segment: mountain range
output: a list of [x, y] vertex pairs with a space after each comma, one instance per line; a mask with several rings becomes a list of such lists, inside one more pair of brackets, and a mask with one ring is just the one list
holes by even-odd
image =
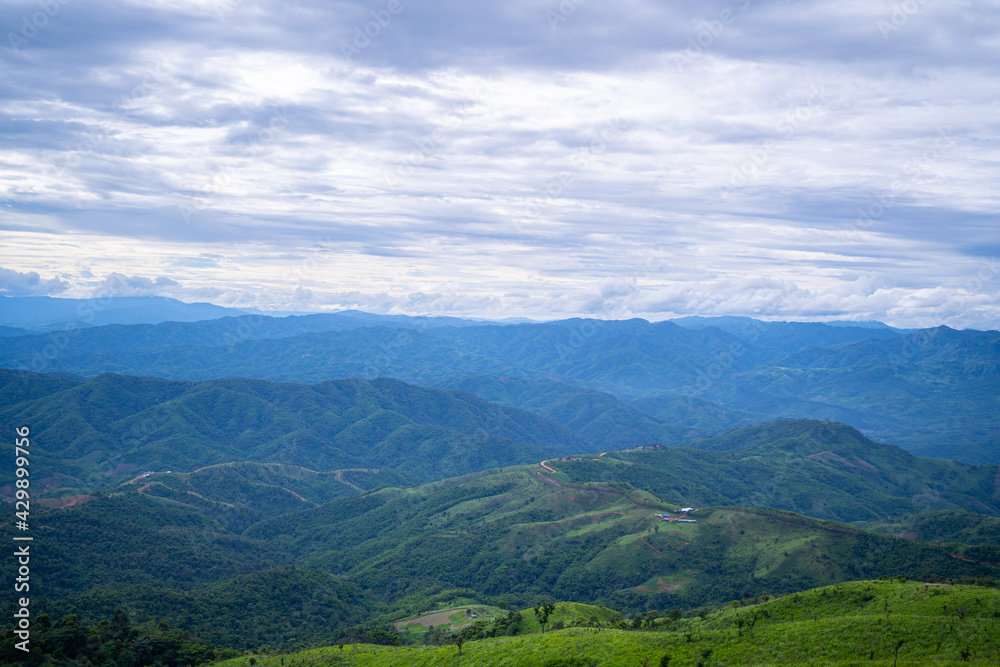
[[236, 377], [316, 384], [330, 379], [391, 377], [430, 388], [463, 388], [487, 399], [530, 410], [585, 433], [593, 444], [610, 447], [711, 435], [732, 427], [780, 417], [829, 419], [849, 424], [877, 440], [897, 444], [915, 453], [975, 462], [1000, 462], [1000, 332], [938, 328], [906, 332], [883, 326], [760, 321], [747, 318], [689, 318], [675, 322], [568, 320], [555, 322], [498, 324], [441, 318], [410, 318], [348, 312], [279, 318], [254, 315], [197, 322], [107, 326], [4, 338], [0, 367], [91, 376], [109, 372], [192, 381]]
[[99, 297], [88, 299], [79, 299], [48, 297], [11, 297], [0, 294], [0, 325], [15, 330], [3, 332], [3, 336], [16, 335], [20, 329], [26, 333], [43, 332], [113, 324], [138, 324], [171, 321], [192, 322], [228, 316], [238, 316], [246, 314], [243, 310], [227, 308], [208, 303], [188, 303], [165, 297]]
[[[48, 488], [92, 487], [149, 470], [187, 470], [234, 461], [279, 463], [323, 470], [350, 468], [384, 468], [398, 471], [399, 478], [415, 483], [500, 466], [595, 449], [593, 445], [573, 431], [543, 417], [519, 409], [490, 403], [469, 393], [422, 388], [391, 379], [347, 379], [307, 385], [238, 378], [193, 382], [104, 374], [86, 380], [0, 370], [0, 421], [30, 425], [32, 437], [42, 444], [33, 461], [36, 479]], [[12, 471], [0, 477], [8, 490], [13, 483]]]
[[[481, 604], [492, 621], [475, 632], [529, 632], [509, 611], [560, 599], [568, 619], [591, 617], [622, 625], [624, 613], [651, 625], [651, 609], [675, 609], [678, 615], [865, 579], [903, 577], [997, 585], [1000, 568], [1000, 470], [997, 443], [1000, 333], [943, 328], [905, 331], [874, 323], [785, 323], [736, 318], [686, 318], [673, 322], [574, 320], [500, 323], [345, 312], [280, 318], [257, 315], [224, 316], [202, 321], [74, 326], [38, 333], [19, 321], [0, 331], [0, 422], [30, 428], [31, 535], [46, 554], [31, 564], [33, 610], [61, 620], [39, 631], [54, 642], [69, 642], [68, 628], [91, 624], [80, 640], [113, 647], [114, 638], [160, 637], [207, 656], [206, 642], [233, 650], [414, 639], [398, 629], [421, 615]], [[0, 473], [0, 495], [13, 502], [17, 478], [12, 469]], [[125, 634], [129, 620], [146, 624], [138, 634]], [[9, 521], [0, 535], [24, 535]], [[15, 576], [8, 558], [2, 574]]]
[[[464, 599], [522, 607], [545, 595], [564, 600], [596, 602], [629, 610], [717, 605], [763, 593], [788, 593], [842, 581], [890, 576], [990, 579], [1000, 572], [998, 546], [924, 543], [868, 531], [843, 522], [928, 516], [921, 510], [974, 507], [982, 528], [1000, 513], [1000, 468], [916, 458], [893, 446], [873, 444], [848, 426], [793, 419], [749, 427], [684, 448], [650, 446], [619, 452], [555, 457], [529, 465], [500, 467], [413, 486], [368, 470], [317, 471], [276, 463], [226, 463], [199, 469], [140, 475], [79, 495], [57, 495], [33, 511], [38, 539], [46, 544], [46, 557], [32, 571], [42, 609], [96, 619], [121, 607], [135, 619], [164, 618], [218, 644], [237, 647], [249, 645], [331, 641], [358, 622], [387, 623], [421, 613], [447, 600]], [[306, 605], [300, 623], [270, 625], [288, 605]], [[238, 627], [215, 622], [238, 599], [243, 607]], [[976, 532], [975, 523], [965, 518], [962, 530]], [[770, 508], [788, 501], [796, 512]]]

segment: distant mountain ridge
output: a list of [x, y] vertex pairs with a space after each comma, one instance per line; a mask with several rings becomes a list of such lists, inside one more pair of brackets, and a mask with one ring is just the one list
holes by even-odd
[[[781, 417], [828, 419], [850, 424], [880, 441], [896, 443], [919, 452], [974, 462], [1000, 462], [1000, 332], [935, 328], [905, 334], [887, 327], [833, 326], [821, 323], [763, 322], [746, 318], [685, 318], [678, 323], [572, 319], [553, 322], [500, 324], [440, 318], [411, 318], [348, 312], [279, 318], [254, 315], [192, 323], [96, 327], [64, 333], [4, 338], [0, 366], [89, 376], [109, 372], [196, 381], [236, 376], [283, 382], [320, 382], [332, 379], [391, 377], [428, 387], [464, 387], [491, 399], [509, 393], [483, 377], [537, 384], [534, 398], [524, 392], [495, 399], [546, 416], [583, 433], [594, 443], [664, 441], [709, 435], [725, 428]], [[576, 395], [541, 387], [557, 382], [573, 389]]]
[[608, 454], [598, 460], [585, 457], [559, 466], [572, 479], [593, 479], [602, 473], [665, 497], [703, 505], [733, 505], [780, 509], [825, 519], [845, 521], [867, 521], [931, 510], [964, 509], [1000, 517], [1000, 465], [970, 465], [948, 460], [915, 457], [899, 447], [874, 442], [847, 425], [817, 420], [789, 419], [739, 428], [720, 436], [689, 441], [678, 447], [641, 448]]
[[[105, 374], [85, 380], [0, 370], [0, 421], [30, 426], [37, 445], [32, 464], [40, 484], [91, 487], [149, 470], [190, 470], [202, 466], [237, 461], [280, 463], [322, 470], [350, 468], [384, 468], [397, 471], [411, 483], [580, 451], [593, 451], [593, 445], [573, 431], [540, 416], [511, 407], [492, 404], [466, 392], [426, 389], [391, 379], [330, 381], [313, 385], [283, 384], [251, 379], [231, 379], [194, 382]], [[2, 476], [3, 483], [12, 484], [10, 474]]]
[[12, 297], [0, 295], [0, 325], [34, 330], [42, 332], [70, 328], [98, 326], [110, 324], [129, 324], [152, 323], [167, 321], [197, 321], [244, 314], [242, 310], [223, 307], [208, 303], [188, 303], [165, 297], [100, 297], [88, 299], [78, 299], [47, 297]]

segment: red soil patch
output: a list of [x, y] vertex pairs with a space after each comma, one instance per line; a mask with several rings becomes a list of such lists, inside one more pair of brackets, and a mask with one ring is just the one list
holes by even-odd
[[59, 498], [50, 498], [40, 499], [35, 502], [46, 507], [62, 509], [93, 500], [96, 496], [82, 495], [70, 496]]

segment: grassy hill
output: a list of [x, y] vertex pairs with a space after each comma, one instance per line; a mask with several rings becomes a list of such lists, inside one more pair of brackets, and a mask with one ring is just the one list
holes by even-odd
[[642, 448], [554, 464], [572, 480], [610, 479], [624, 481], [665, 498], [696, 505], [734, 505], [777, 508], [822, 518], [844, 521], [866, 521], [936, 509], [963, 509], [994, 515], [1000, 514], [1000, 467], [994, 465], [975, 466], [946, 460], [915, 457], [900, 448], [871, 441], [849, 426], [817, 420], [786, 420], [741, 428], [719, 437], [692, 441], [681, 447]]
[[[387, 599], [402, 598], [427, 590], [461, 586], [523, 605], [541, 595], [581, 602], [599, 601], [634, 608], [649, 604], [687, 607], [769, 591], [790, 591], [868, 576], [895, 575], [996, 576], [997, 568], [956, 558], [943, 548], [896, 538], [873, 535], [844, 525], [771, 510], [706, 508], [691, 515], [698, 523], [667, 523], [654, 515], [675, 510], [678, 505], [609, 478], [601, 482], [571, 482], [569, 475], [547, 473], [537, 466], [476, 474], [410, 489], [387, 489], [256, 524], [246, 532], [247, 537], [283, 545], [303, 566], [340, 572]], [[547, 465], [568, 469], [580, 462], [549, 461]]]
[[[32, 567], [32, 583], [38, 586], [36, 605], [56, 618], [71, 610], [87, 623], [108, 617], [120, 605], [138, 622], [165, 618], [171, 626], [198, 632], [225, 646], [245, 647], [228, 624], [217, 624], [216, 634], [205, 634], [214, 613], [221, 619], [238, 612], [249, 635], [276, 647], [343, 633], [349, 618], [377, 629], [449, 606], [480, 604], [521, 608], [546, 598], [621, 608], [631, 613], [648, 609], [692, 609], [770, 594], [790, 593], [837, 582], [886, 575], [995, 578], [999, 567], [956, 552], [953, 545], [939, 546], [865, 532], [851, 526], [773, 510], [738, 508], [704, 508], [689, 514], [697, 523], [666, 522], [655, 515], [675, 512], [677, 505], [618, 481], [571, 482], [563, 473], [551, 473], [536, 465], [486, 471], [411, 488], [384, 488], [258, 521], [240, 534], [237, 520], [226, 525], [207, 504], [154, 496], [138, 484], [123, 483], [111, 497], [102, 496], [61, 509], [40, 507], [31, 513], [47, 556]], [[354, 590], [348, 608], [338, 608], [338, 622], [331, 625], [322, 613], [298, 617], [292, 624], [273, 625], [274, 601], [289, 578], [274, 568], [293, 566], [297, 572], [320, 573]], [[245, 584], [270, 571], [261, 586]], [[10, 561], [3, 566], [4, 576], [12, 576]], [[548, 461], [562, 469], [572, 462]], [[8, 524], [0, 533], [9, 537], [13, 529]]]
[[[822, 664], [830, 665], [951, 664], [993, 664], [1000, 659], [1000, 592], [973, 586], [930, 586], [917, 582], [887, 581], [862, 581], [820, 588], [754, 604], [738, 604], [700, 615], [676, 619], [663, 615], [642, 618], [639, 630], [624, 630], [602, 622], [540, 633], [528, 629], [516, 636], [467, 641], [462, 645], [389, 647], [365, 644], [317, 649], [288, 656], [254, 655], [218, 663], [226, 667], [280, 667], [285, 660], [294, 665], [474, 665], [484, 667], [513, 667], [522, 665], [595, 667], [734, 664], [777, 665]], [[530, 609], [521, 614], [530, 619]]]

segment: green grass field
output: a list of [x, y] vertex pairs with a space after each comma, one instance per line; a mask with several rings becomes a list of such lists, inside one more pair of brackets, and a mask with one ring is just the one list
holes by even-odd
[[421, 640], [428, 631], [433, 628], [440, 628], [444, 630], [451, 630], [468, 626], [477, 621], [484, 621], [488, 622], [505, 613], [500, 608], [492, 606], [476, 604], [469, 604], [461, 607], [452, 606], [448, 608], [423, 614], [419, 616], [394, 623], [394, 626], [401, 635], [408, 639]]
[[751, 604], [731, 604], [707, 614], [673, 620], [661, 614], [641, 631], [605, 627], [616, 622], [614, 611], [562, 602], [550, 619], [568, 625], [588, 623], [598, 627], [573, 627], [541, 633], [531, 609], [521, 612], [525, 620], [521, 635], [465, 642], [460, 651], [458, 645], [386, 647], [360, 644], [316, 649], [295, 654], [246, 656], [220, 663], [224, 667], [418, 666], [473, 665], [504, 667], [587, 667], [719, 665], [987, 665], [1000, 663], [1000, 591], [972, 586], [945, 586], [893, 580], [855, 582], [822, 588]]

